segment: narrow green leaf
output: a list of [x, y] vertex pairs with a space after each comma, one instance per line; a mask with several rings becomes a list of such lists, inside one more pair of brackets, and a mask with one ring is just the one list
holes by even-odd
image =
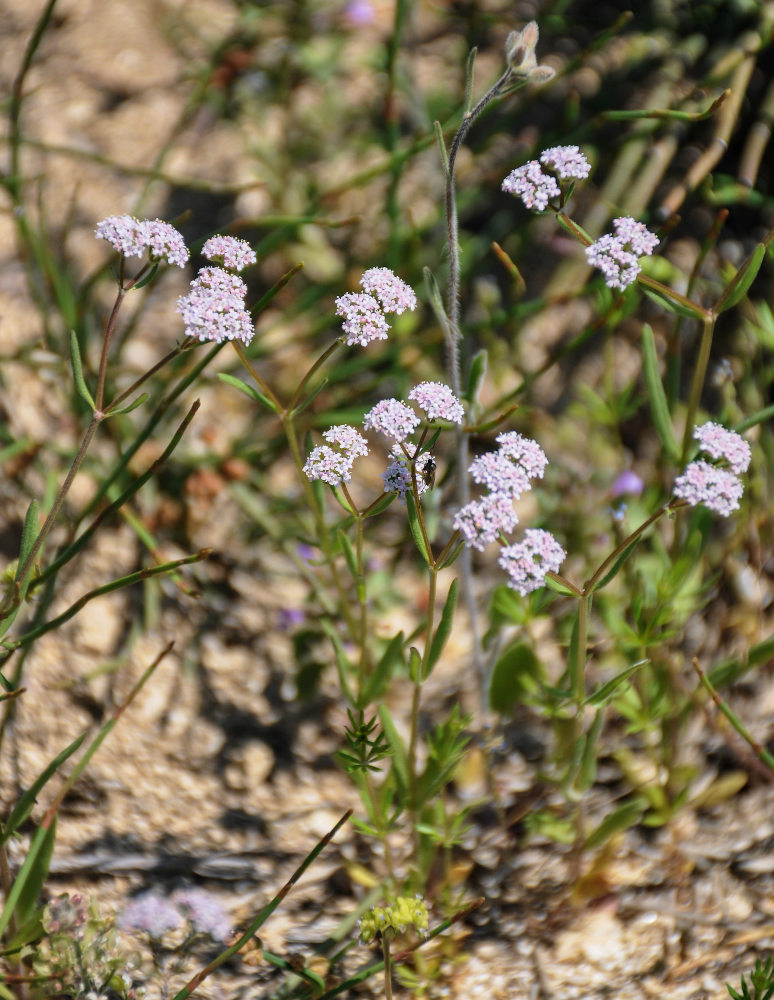
[[341, 641], [332, 624], [326, 619], [322, 619], [320, 624], [323, 632], [327, 635], [333, 645], [339, 676], [339, 680], [343, 694], [350, 704], [355, 704], [356, 700], [349, 682], [349, 677], [355, 674], [355, 669], [345, 652]]
[[353, 546], [347, 534], [340, 529], [337, 533], [337, 544], [344, 557], [351, 575], [356, 579], [358, 575], [357, 557]]
[[459, 581], [456, 577], [451, 583], [438, 626], [432, 640], [424, 675], [422, 679], [425, 680], [430, 676], [440, 657], [451, 631], [458, 598]]
[[617, 688], [642, 666], [650, 661], [644, 659], [624, 669], [599, 687], [586, 698], [583, 704], [588, 705], [602, 706], [608, 702], [613, 696], [617, 692]]
[[19, 583], [18, 574], [19, 569], [27, 559], [39, 532], [39, 504], [37, 500], [32, 500], [27, 510], [23, 526], [20, 544], [19, 563], [14, 581]]
[[766, 252], [766, 246], [760, 242], [741, 266], [729, 284], [718, 299], [713, 310], [718, 315], [724, 311], [733, 307], [741, 300], [748, 291], [756, 277], [764, 260]]
[[576, 791], [585, 792], [591, 788], [596, 780], [599, 736], [601, 731], [604, 715], [603, 709], [599, 708], [596, 713], [591, 725], [584, 738], [584, 746], [578, 775], [574, 784]]
[[105, 412], [111, 416], [125, 414], [129, 413], [136, 409], [148, 400], [150, 397], [150, 393], [142, 393], [132, 401], [124, 406], [117, 409], [110, 408]]
[[405, 746], [387, 706], [383, 704], [378, 707], [378, 714], [385, 734], [393, 752], [391, 759], [394, 771], [400, 787], [401, 794], [404, 798], [409, 784], [407, 759]]
[[680, 456], [680, 449], [674, 431], [666, 397], [658, 367], [658, 362], [654, 337], [652, 328], [646, 323], [643, 327], [643, 370], [650, 401], [651, 410], [655, 426], [666, 452], [672, 460], [677, 461]]
[[476, 404], [488, 369], [488, 352], [485, 348], [475, 354], [471, 361], [466, 386], [463, 395], [464, 400], [472, 404]]
[[627, 829], [638, 822], [644, 811], [647, 804], [639, 797], [635, 797], [620, 806], [607, 815], [585, 840], [584, 849], [591, 850], [602, 846], [617, 832]]
[[545, 578], [545, 586], [554, 592], [565, 596], [582, 597], [582, 591], [569, 581], [557, 574], [552, 573], [548, 573]]
[[374, 700], [381, 697], [387, 689], [391, 677], [396, 665], [399, 661], [404, 641], [404, 635], [402, 630], [390, 641], [368, 680], [365, 689], [362, 693], [358, 707], [364, 708]]
[[41, 845], [22, 885], [15, 910], [15, 918], [18, 925], [24, 925], [34, 918], [38, 905], [38, 900], [48, 877], [49, 868], [55, 844], [56, 834], [56, 817], [51, 825], [45, 832]]
[[253, 400], [259, 403], [271, 411], [275, 413], [279, 412], [275, 404], [259, 390], [255, 387], [248, 384], [236, 377], [227, 373], [219, 373], [217, 377], [222, 381], [243, 393]]
[[437, 319], [444, 331], [448, 334], [450, 330], [449, 320], [443, 303], [443, 299], [437, 282], [433, 274], [428, 267], [424, 267], [423, 272], [429, 300]]
[[23, 794], [14, 807], [0, 836], [0, 843], [6, 843], [29, 815], [41, 790], [61, 766], [73, 753], [79, 749], [86, 737], [84, 732], [50, 762], [33, 783]]
[[668, 290], [663, 291], [646, 285], [639, 284], [646, 295], [658, 304], [674, 314], [702, 321], [706, 320], [706, 311], [700, 306], [684, 301], [679, 300], [667, 294]]
[[70, 331], [70, 342], [71, 360], [74, 379], [77, 392], [90, 408], [93, 412], [96, 407], [94, 400], [86, 384], [83, 372], [82, 361], [77, 336], [74, 330]]
[[133, 290], [138, 290], [149, 284], [155, 277], [158, 271], [160, 265], [160, 261], [155, 261], [148, 274], [135, 284], [132, 286]]
[[445, 178], [449, 179], [449, 173], [450, 169], [449, 164], [448, 154], [445, 143], [442, 126], [440, 122], [436, 120], [434, 123], [434, 132], [437, 142], [443, 171]]
[[473, 104], [472, 94], [473, 96], [474, 81], [475, 63], [477, 55], [477, 46], [470, 49], [466, 63], [465, 83], [464, 112], [466, 115], [471, 111]]
[[591, 591], [592, 593], [603, 589], [608, 583], [612, 581], [632, 554], [641, 539], [640, 535], [625, 546], [606, 573], [595, 583]]
[[293, 407], [292, 414], [296, 415], [300, 413], [309, 406], [328, 383], [328, 377], [323, 377], [315, 388], [302, 399], [298, 404]]
[[410, 530], [416, 546], [425, 562], [429, 565], [433, 564], [432, 556], [425, 542], [418, 516], [417, 509], [414, 499], [413, 492], [407, 491], [405, 496], [407, 505], [408, 518]]
[[464, 549], [465, 545], [464, 539], [461, 539], [457, 544], [450, 549], [448, 553], [438, 565], [438, 569], [443, 569], [452, 565], [456, 560]]
[[421, 655], [416, 647], [412, 646], [409, 650], [409, 658], [408, 671], [410, 680], [414, 683], [418, 682], [421, 676]]

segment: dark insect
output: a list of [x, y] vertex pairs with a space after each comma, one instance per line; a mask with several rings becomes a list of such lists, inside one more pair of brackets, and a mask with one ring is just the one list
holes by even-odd
[[429, 455], [427, 455], [421, 473], [422, 480], [429, 489], [433, 488], [435, 482], [436, 464], [433, 458]]

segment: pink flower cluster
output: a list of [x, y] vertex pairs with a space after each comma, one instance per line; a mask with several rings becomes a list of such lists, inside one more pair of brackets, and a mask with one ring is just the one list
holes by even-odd
[[[424, 493], [429, 487], [430, 472], [434, 469], [434, 461], [428, 452], [419, 452], [420, 447], [407, 440], [422, 423], [422, 419], [411, 406], [396, 398], [387, 398], [380, 401], [364, 415], [363, 428], [381, 433], [395, 442], [390, 454], [393, 460], [382, 476], [385, 492], [395, 492], [402, 500], [412, 488], [412, 464], [416, 476], [418, 493]], [[304, 467], [305, 474], [312, 480], [319, 479], [333, 486], [349, 481], [352, 462], [356, 456], [368, 454], [367, 442], [356, 429], [347, 425], [332, 428], [323, 435], [329, 443], [337, 445], [339, 450], [326, 446], [317, 447], [311, 453]], [[413, 388], [408, 397], [424, 412], [428, 422], [439, 420], [460, 424], [464, 421], [464, 408], [447, 385], [424, 381]]]
[[201, 269], [195, 279], [191, 282], [189, 294], [178, 299], [177, 310], [183, 317], [185, 325], [185, 335], [203, 341], [212, 341], [220, 343], [226, 340], [240, 340], [246, 345], [250, 343], [254, 335], [253, 321], [245, 306], [247, 287], [240, 277], [216, 266]]
[[347, 336], [346, 343], [350, 346], [357, 344], [364, 346], [373, 341], [386, 339], [390, 328], [384, 314], [401, 314], [407, 310], [415, 310], [417, 302], [415, 292], [389, 269], [381, 267], [366, 270], [359, 281], [364, 291], [360, 293], [346, 293], [336, 299], [336, 314], [344, 319], [342, 327]]
[[590, 164], [577, 145], [553, 147], [542, 152], [539, 159], [530, 161], [512, 171], [502, 182], [502, 190], [520, 197], [526, 208], [542, 211], [546, 209], [550, 201], [561, 196], [562, 190], [556, 178], [563, 181], [587, 178], [590, 171]]
[[509, 574], [509, 585], [523, 596], [543, 586], [547, 572], [557, 573], [566, 557], [566, 553], [551, 534], [547, 531], [539, 529], [527, 529], [521, 542], [514, 545], [503, 547], [498, 558], [498, 564]]
[[189, 257], [189, 253], [182, 236], [173, 226], [161, 220], [139, 220], [129, 215], [110, 216], [99, 222], [95, 230], [96, 237], [108, 241], [118, 253], [125, 257], [135, 256], [142, 257], [147, 252], [152, 261], [165, 260], [168, 264], [184, 267]]
[[177, 930], [187, 922], [192, 933], [207, 935], [215, 941], [225, 941], [230, 934], [231, 920], [217, 897], [203, 889], [193, 888], [183, 888], [167, 897], [150, 890], [135, 897], [125, 906], [118, 919], [118, 926], [125, 931], [145, 934], [158, 941], [169, 932]]
[[333, 487], [350, 481], [352, 466], [356, 457], [367, 455], [369, 451], [367, 441], [353, 426], [344, 424], [331, 427], [322, 435], [329, 444], [315, 447], [310, 454], [303, 468], [304, 473], [312, 481], [319, 480]]
[[[487, 545], [512, 532], [519, 522], [512, 502], [531, 487], [531, 480], [543, 477], [547, 462], [546, 455], [536, 442], [515, 432], [506, 432], [497, 436], [498, 450], [477, 456], [468, 468], [475, 482], [484, 486], [488, 493], [462, 507], [455, 516], [454, 526], [462, 535], [466, 545], [483, 551]], [[509, 585], [525, 595], [542, 586], [547, 572], [557, 572], [566, 554], [548, 531], [530, 529], [526, 531], [522, 542], [503, 547], [498, 564], [509, 574]]]
[[237, 238], [224, 235], [216, 235], [207, 240], [201, 249], [204, 257], [219, 264], [228, 271], [240, 272], [257, 261], [255, 252], [246, 241]]
[[734, 511], [738, 509], [744, 488], [739, 476], [748, 470], [751, 458], [751, 452], [748, 443], [738, 434], [711, 421], [694, 429], [694, 436], [699, 442], [700, 450], [716, 462], [727, 463], [728, 469], [700, 459], [691, 462], [675, 482], [674, 495], [692, 505], [702, 505], [726, 518]]
[[590, 264], [602, 271], [608, 287], [624, 290], [635, 281], [640, 272], [639, 257], [652, 254], [659, 242], [658, 237], [647, 229], [644, 225], [630, 217], [621, 217], [613, 220], [615, 234], [605, 234], [585, 248], [585, 253]]

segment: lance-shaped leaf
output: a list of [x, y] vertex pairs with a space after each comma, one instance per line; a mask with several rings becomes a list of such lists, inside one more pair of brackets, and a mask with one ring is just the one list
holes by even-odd
[[242, 380], [234, 376], [227, 373], [219, 373], [218, 377], [222, 381], [248, 396], [250, 398], [275, 413], [279, 412], [275, 404], [257, 388], [246, 383]]
[[459, 581], [456, 577], [451, 583], [438, 626], [432, 640], [424, 673], [423, 680], [427, 679], [438, 662], [451, 631], [458, 598]]
[[716, 302], [713, 310], [717, 315], [739, 303], [744, 296], [748, 292], [760, 269], [766, 254], [766, 247], [765, 243], [758, 243], [750, 255], [744, 262]]
[[658, 362], [654, 335], [651, 327], [645, 323], [643, 327], [643, 368], [654, 424], [667, 454], [676, 462], [680, 456], [680, 449], [674, 431], [666, 397], [658, 367]]
[[400, 659], [404, 641], [404, 635], [402, 630], [390, 641], [368, 680], [357, 707], [364, 708], [376, 699], [382, 696], [386, 690], [393, 672]]
[[433, 565], [432, 555], [425, 540], [414, 499], [413, 493], [407, 491], [405, 496], [407, 505], [408, 519], [411, 533], [417, 548], [425, 561], [429, 565]]
[[77, 336], [74, 330], [70, 331], [70, 342], [71, 360], [74, 379], [76, 390], [81, 397], [87, 404], [93, 412], [97, 406], [86, 384], [83, 371], [82, 362]]

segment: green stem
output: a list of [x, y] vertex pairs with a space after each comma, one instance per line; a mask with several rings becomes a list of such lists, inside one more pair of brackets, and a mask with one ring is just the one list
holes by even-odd
[[392, 986], [392, 975], [389, 938], [387, 933], [382, 933], [382, 950], [384, 965], [385, 1000], [392, 1000], [393, 995]]
[[304, 375], [292, 396], [287, 408], [290, 411], [294, 410], [299, 401], [304, 388], [310, 379], [328, 359], [344, 342], [343, 336], [332, 343], [314, 363]]
[[696, 366], [691, 384], [682, 445], [681, 466], [685, 465], [692, 438], [692, 433], [699, 404], [705, 381], [714, 331], [715, 315], [710, 313], [703, 323], [702, 334]]

